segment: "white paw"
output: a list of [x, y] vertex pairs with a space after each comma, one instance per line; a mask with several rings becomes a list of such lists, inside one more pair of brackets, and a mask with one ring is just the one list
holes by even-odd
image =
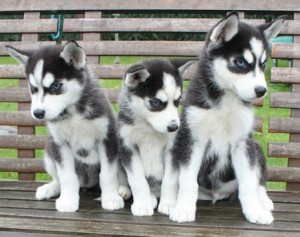
[[161, 199], [161, 200], [158, 207], [158, 212], [162, 214], [169, 215], [171, 210], [172, 209], [174, 208], [176, 204], [176, 200], [168, 200], [164, 199], [166, 200]]
[[53, 197], [58, 196], [60, 192], [60, 189], [59, 184], [53, 182], [49, 182], [51, 183], [45, 184], [37, 188], [36, 195], [35, 195], [37, 200], [48, 199], [52, 198]]
[[180, 208], [176, 207], [172, 209], [171, 208], [169, 218], [174, 221], [181, 222], [190, 222], [195, 221], [195, 217], [196, 211], [195, 209], [187, 208]]
[[274, 219], [271, 212], [269, 211], [267, 211], [261, 208], [254, 208], [252, 207], [247, 210], [243, 211], [244, 214], [246, 218], [249, 222], [257, 224], [270, 225], [274, 220]]
[[75, 195], [75, 197], [70, 195], [66, 195], [59, 197], [56, 201], [56, 209], [60, 212], [74, 212], [78, 210], [79, 208], [79, 195]]
[[131, 192], [128, 186], [122, 185], [120, 185], [118, 191], [119, 195], [125, 200], [129, 199], [131, 196]]
[[274, 205], [271, 199], [267, 196], [266, 196], [260, 201], [262, 206], [264, 210], [269, 211], [273, 211], [274, 209]]
[[131, 207], [132, 214], [136, 216], [152, 216], [154, 214], [153, 203], [149, 202], [151, 203], [142, 202], [140, 203], [134, 202]]
[[110, 196], [105, 196], [101, 198], [101, 203], [103, 209], [112, 210], [110, 211], [119, 209], [124, 208], [124, 201], [122, 197], [118, 195], [108, 195]]

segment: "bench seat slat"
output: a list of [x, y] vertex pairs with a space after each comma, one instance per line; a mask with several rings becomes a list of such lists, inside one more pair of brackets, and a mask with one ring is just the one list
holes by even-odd
[[269, 143], [268, 151], [268, 155], [272, 157], [286, 157], [300, 159], [300, 143], [291, 142], [289, 143]]

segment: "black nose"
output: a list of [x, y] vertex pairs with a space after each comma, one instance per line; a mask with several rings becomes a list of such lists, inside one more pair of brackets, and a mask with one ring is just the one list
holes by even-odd
[[45, 115], [45, 110], [39, 109], [38, 109], [33, 112], [33, 113], [35, 117], [39, 119], [43, 119]]
[[259, 98], [263, 96], [264, 96], [267, 91], [268, 90], [264, 87], [260, 86], [258, 87], [257, 88], [256, 86], [255, 91], [257, 98]]
[[168, 131], [169, 132], [173, 132], [177, 130], [178, 128], [178, 127], [177, 123], [173, 123], [171, 124], [167, 127]]

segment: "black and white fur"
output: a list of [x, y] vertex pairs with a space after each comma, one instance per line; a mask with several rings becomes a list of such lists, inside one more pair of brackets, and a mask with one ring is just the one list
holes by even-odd
[[102, 208], [112, 210], [124, 207], [124, 201], [118, 193], [118, 144], [115, 118], [107, 99], [97, 80], [91, 77], [86, 67], [86, 58], [83, 50], [75, 41], [71, 41], [62, 46], [58, 45], [45, 47], [35, 51], [29, 52], [23, 51], [7, 46], [8, 53], [24, 66], [28, 80], [31, 97], [31, 113], [34, 118], [45, 120], [50, 134], [44, 159], [46, 171], [51, 175], [53, 181], [38, 188], [35, 195], [38, 200], [51, 198], [60, 195], [56, 202], [56, 209], [61, 212], [73, 212], [79, 209], [79, 187], [89, 188], [97, 185], [100, 181]]
[[[243, 212], [247, 220], [253, 223], [264, 224], [271, 224], [273, 220], [272, 212], [273, 204], [266, 192], [266, 166], [264, 157], [260, 147], [252, 140], [252, 134], [254, 118], [251, 102], [264, 96], [267, 90], [264, 74], [264, 69], [267, 59], [269, 42], [282, 30], [284, 19], [281, 17], [270, 23], [257, 26], [252, 26], [239, 21], [237, 13], [231, 13], [219, 22], [208, 34], [205, 46], [198, 64], [198, 69], [191, 83], [184, 105], [182, 116], [182, 122], [176, 137], [172, 151], [173, 165], [172, 170], [166, 173], [162, 186], [162, 194], [159, 212], [171, 215], [170, 219], [180, 222], [195, 221], [196, 203], [198, 198], [210, 199], [214, 202], [221, 199], [227, 198], [237, 191]], [[177, 173], [179, 183], [175, 182]]]
[[153, 210], [157, 204], [157, 197], [160, 193], [160, 186], [164, 173], [164, 169], [165, 161], [164, 157], [165, 151], [169, 150], [171, 146], [180, 122], [178, 111], [178, 107], [182, 94], [182, 75], [189, 65], [195, 61], [185, 60], [174, 60], [152, 59], [143, 61], [128, 68], [124, 77], [124, 83], [119, 102], [120, 108], [118, 120], [120, 139], [120, 159], [126, 171], [129, 183], [133, 196], [133, 202], [131, 209], [133, 215], [141, 216], [145, 216], [153, 215]]

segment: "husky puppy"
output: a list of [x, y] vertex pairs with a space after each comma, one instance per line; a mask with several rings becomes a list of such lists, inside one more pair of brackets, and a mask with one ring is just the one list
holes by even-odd
[[[162, 196], [159, 211], [170, 215], [170, 219], [178, 222], [195, 221], [196, 203], [198, 197], [212, 200], [214, 202], [228, 197], [237, 191], [243, 212], [247, 220], [253, 223], [264, 224], [271, 224], [273, 220], [272, 212], [273, 204], [266, 192], [266, 165], [262, 151], [252, 138], [254, 117], [251, 102], [262, 97], [267, 93], [267, 87], [264, 75], [264, 70], [267, 59], [269, 42], [282, 30], [284, 19], [281, 17], [270, 23], [257, 26], [252, 26], [239, 21], [237, 13], [231, 13], [214, 26], [208, 34], [205, 46], [198, 64], [198, 69], [191, 83], [184, 105], [182, 116], [182, 122], [172, 148], [173, 166], [173, 172], [166, 172], [169, 176], [165, 175], [162, 186]], [[175, 180], [176, 172], [178, 176], [178, 184]]]
[[195, 61], [187, 60], [174, 60], [153, 59], [144, 61], [128, 68], [124, 77], [124, 83], [119, 102], [120, 108], [118, 120], [120, 141], [120, 159], [126, 171], [134, 202], [131, 207], [132, 214], [139, 216], [148, 216], [153, 215], [153, 210], [157, 204], [157, 197], [160, 192], [160, 184], [164, 174], [164, 155], [166, 151], [170, 149], [172, 142], [180, 123], [178, 112], [178, 108], [182, 95], [182, 73]]
[[116, 128], [116, 121], [108, 100], [99, 85], [98, 80], [91, 77], [86, 68], [86, 58], [83, 50], [75, 41], [71, 41], [62, 46], [58, 45], [45, 47], [35, 51], [29, 52], [23, 51], [7, 46], [8, 53], [24, 66], [28, 80], [31, 97], [31, 113], [34, 118], [45, 120], [50, 134], [44, 159], [46, 171], [51, 175], [53, 181], [38, 188], [35, 195], [38, 200], [51, 198], [60, 195], [56, 202], [56, 209], [61, 212], [73, 212], [79, 209], [79, 187], [87, 188], [92, 187], [100, 183], [102, 207], [111, 210], [118, 209], [124, 207], [124, 201], [118, 193], [118, 144]]

